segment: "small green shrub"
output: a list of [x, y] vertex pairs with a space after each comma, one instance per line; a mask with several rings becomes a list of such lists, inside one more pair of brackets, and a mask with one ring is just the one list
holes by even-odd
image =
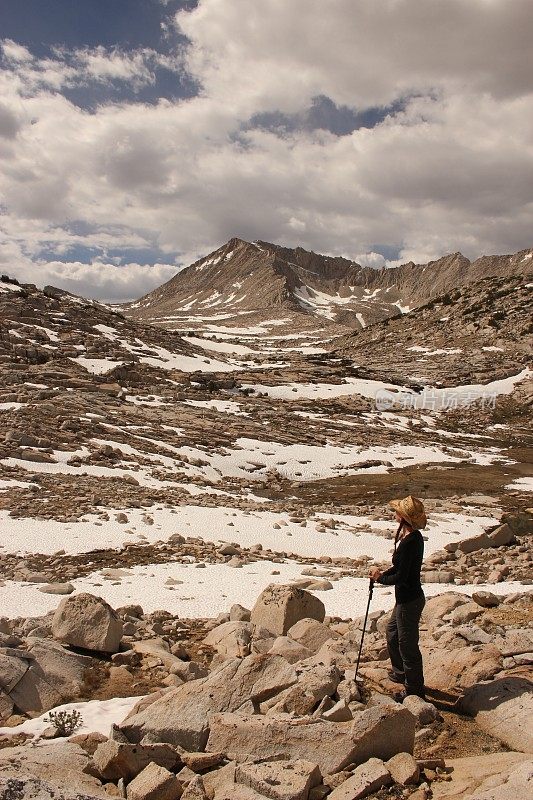
[[77, 728], [80, 727], [83, 722], [82, 714], [75, 710], [71, 711], [63, 711], [55, 712], [51, 711], [45, 721], [51, 724], [57, 729], [59, 736], [71, 736]]

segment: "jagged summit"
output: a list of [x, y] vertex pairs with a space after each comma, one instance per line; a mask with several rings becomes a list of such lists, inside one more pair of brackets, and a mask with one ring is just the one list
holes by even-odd
[[282, 316], [286, 312], [308, 315], [356, 329], [420, 306], [428, 299], [490, 276], [523, 275], [533, 272], [533, 250], [525, 250], [513, 255], [485, 256], [472, 262], [458, 251], [426, 264], [407, 263], [398, 267], [374, 269], [342, 257], [321, 255], [298, 247], [293, 249], [259, 240], [252, 242], [233, 237], [226, 244], [177, 273], [171, 280], [134, 303], [125, 306], [125, 311], [136, 317], [164, 325], [187, 319], [204, 321], [210, 318], [224, 319], [278, 310]]
[[253, 243], [234, 238], [224, 245], [176, 274], [173, 278], [135, 303], [128, 306], [139, 317], [163, 317], [178, 312], [189, 312], [193, 315], [212, 314], [231, 307], [235, 315], [247, 308], [252, 300], [256, 308], [265, 308], [273, 304], [279, 305], [290, 298], [286, 290], [286, 275], [280, 270], [273, 253]]

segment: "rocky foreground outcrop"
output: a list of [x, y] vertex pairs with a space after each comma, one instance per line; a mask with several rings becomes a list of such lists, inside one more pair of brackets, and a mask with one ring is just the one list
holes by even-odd
[[[256, 800], [267, 797], [276, 800], [353, 800], [396, 788], [418, 800], [429, 796], [483, 800], [526, 797], [531, 788], [533, 757], [530, 722], [533, 710], [531, 675], [533, 598], [525, 593], [495, 602], [487, 591], [470, 597], [451, 592], [429, 599], [424, 612], [422, 642], [430, 700], [445, 690], [456, 699], [459, 710], [472, 716], [480, 728], [515, 751], [489, 782], [470, 778], [470, 785], [447, 794], [443, 789], [454, 787], [452, 766], [439, 757], [438, 744], [425, 748], [443, 727], [441, 714], [434, 704], [412, 696], [396, 703], [387, 677], [383, 635], [387, 615], [374, 611], [369, 618], [361, 683], [353, 678], [363, 621], [326, 618], [320, 600], [295, 586], [269, 586], [250, 611], [240, 606], [205, 624], [192, 659], [189, 640], [175, 641], [175, 622], [167, 612], [145, 617], [140, 605], [114, 610], [94, 595], [73, 595], [63, 600], [55, 612], [40, 620], [2, 624], [5, 645], [0, 651], [0, 676], [3, 715], [11, 725], [54, 705], [67, 697], [75, 698], [87, 691], [87, 675], [96, 664], [107, 663], [108, 675], [123, 679], [157, 674], [158, 680], [120, 724], [113, 725], [107, 737], [90, 732], [33, 747], [29, 741], [3, 739], [0, 755], [0, 798], [11, 800], [26, 797], [62, 799], [120, 796], [133, 800]], [[456, 763], [458, 775], [465, 773], [462, 764]], [[45, 737], [58, 736], [51, 727]]]
[[85, 672], [93, 663], [93, 659], [89, 656], [67, 650], [57, 643], [49, 639], [29, 635], [28, 639], [22, 640], [17, 637], [6, 637], [12, 646], [0, 646], [0, 719], [7, 719], [15, 709], [24, 714], [44, 711], [75, 698], [83, 682]]

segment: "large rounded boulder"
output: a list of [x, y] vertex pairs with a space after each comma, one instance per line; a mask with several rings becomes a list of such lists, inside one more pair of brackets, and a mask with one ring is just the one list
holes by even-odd
[[52, 631], [54, 638], [66, 644], [87, 650], [108, 653], [118, 652], [123, 632], [122, 622], [112, 607], [101, 598], [88, 593], [82, 593], [65, 598], [57, 608], [52, 621]]
[[251, 612], [251, 623], [259, 627], [265, 628], [278, 636], [283, 636], [299, 621], [303, 619], [310, 619], [323, 622], [325, 615], [325, 608], [323, 602], [309, 592], [295, 586], [270, 584], [266, 587], [258, 598]]

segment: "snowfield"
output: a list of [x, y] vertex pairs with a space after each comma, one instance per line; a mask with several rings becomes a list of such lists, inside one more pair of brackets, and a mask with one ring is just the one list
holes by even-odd
[[[330, 399], [344, 396], [357, 395], [375, 399], [381, 409], [403, 404], [407, 407], [437, 411], [447, 409], [452, 401], [457, 405], [464, 405], [481, 398], [489, 399], [498, 395], [511, 394], [517, 384], [533, 376], [533, 370], [526, 368], [516, 375], [484, 384], [459, 385], [451, 387], [437, 388], [428, 385], [420, 395], [407, 387], [374, 380], [355, 378], [346, 378], [345, 382], [340, 384], [318, 383], [308, 384], [292, 383], [275, 386], [260, 384], [243, 384], [244, 387], [267, 395], [274, 399], [288, 400], [315, 399]], [[447, 354], [453, 351], [438, 351]]]
[[[145, 614], [163, 608], [184, 618], [211, 618], [226, 612], [236, 602], [250, 609], [261, 592], [269, 583], [282, 584], [290, 583], [302, 577], [302, 565], [292, 561], [282, 564], [265, 561], [257, 561], [237, 569], [223, 564], [210, 564], [199, 570], [194, 563], [187, 564], [169, 563], [135, 567], [120, 579], [106, 579], [99, 571], [82, 579], [71, 581], [77, 592], [88, 592], [104, 598], [111, 606], [116, 608], [128, 603], [141, 603]], [[21, 616], [32, 617], [43, 615], [55, 609], [63, 598], [39, 592], [37, 585], [8, 581], [0, 590], [0, 601], [3, 615], [12, 618]], [[348, 619], [364, 614], [368, 595], [368, 579], [346, 577], [333, 582], [333, 589], [312, 592], [324, 602], [326, 614]], [[427, 597], [449, 591], [456, 591], [468, 595], [485, 588], [501, 596], [530, 589], [516, 581], [491, 585], [424, 584], [424, 591]], [[391, 587], [376, 586], [371, 610], [390, 610], [394, 604], [394, 593]], [[184, 582], [171, 585], [164, 583], [169, 579]]]
[[[317, 531], [333, 515], [317, 514], [307, 521], [305, 527], [289, 520], [290, 515], [268, 511], [245, 511], [227, 506], [203, 506], [191, 504], [174, 509], [164, 508], [109, 510], [110, 520], [106, 522], [91, 514], [77, 522], [40, 521], [24, 518], [12, 518], [7, 511], [0, 511], [0, 542], [4, 552], [52, 554], [63, 548], [69, 555], [104, 548], [119, 548], [126, 542], [142, 540], [148, 544], [166, 540], [175, 533], [199, 538], [209, 542], [230, 542], [249, 548], [258, 543], [277, 552], [295, 553], [301, 556], [319, 559], [321, 555], [358, 557], [364, 555], [379, 559], [389, 558], [392, 552], [394, 527], [390, 519], [376, 520], [363, 516], [334, 514], [335, 530]], [[474, 510], [465, 509], [465, 514], [431, 513], [424, 535], [428, 538], [424, 549], [426, 557], [448, 543], [479, 534], [487, 527], [498, 524], [501, 512], [492, 508], [492, 515], [474, 515]], [[120, 510], [127, 514], [128, 522], [122, 525], [115, 518]], [[148, 524], [143, 520], [148, 513], [154, 524]]]
[[[136, 329], [114, 316], [112, 325], [88, 323], [95, 330], [69, 349], [72, 387], [45, 361], [0, 402], [1, 420], [8, 420], [13, 447], [3, 451], [0, 485], [0, 552], [4, 555], [83, 556], [85, 576], [71, 580], [75, 592], [89, 592], [104, 598], [114, 607], [139, 602], [146, 613], [163, 608], [183, 618], [214, 617], [238, 603], [250, 608], [266, 585], [297, 582], [308, 565], [331, 571], [332, 588], [313, 592], [324, 602], [327, 614], [349, 619], [364, 614], [368, 593], [367, 578], [340, 577], [340, 569], [322, 559], [360, 559], [360, 564], [391, 561], [395, 528], [391, 514], [380, 515], [387, 495], [369, 490], [363, 501], [367, 514], [339, 513], [322, 488], [315, 512], [302, 521], [295, 512], [312, 493], [312, 482], [371, 475], [402, 497], [409, 492], [410, 467], [433, 499], [425, 531], [425, 559], [450, 544], [479, 534], [499, 523], [503, 512], [496, 497], [483, 498], [474, 506], [453, 486], [453, 513], [447, 511], [442, 492], [429, 493], [454, 465], [483, 467], [512, 465], [498, 433], [503, 424], [449, 431], [441, 412], [453, 406], [509, 394], [533, 375], [530, 367], [485, 385], [426, 386], [419, 394], [406, 385], [345, 375], [344, 362], [324, 348], [337, 337], [340, 326], [314, 324], [304, 331], [290, 316], [262, 321], [259, 313], [243, 310], [242, 315], [208, 312], [226, 301], [212, 288], [197, 297], [188, 296], [180, 314], [155, 319], [156, 325], [175, 324], [183, 334], [165, 338], [159, 330], [153, 345], [147, 327]], [[124, 547], [135, 543], [140, 562], [158, 561], [158, 546], [176, 534], [212, 545], [231, 543], [246, 551], [258, 544], [270, 554], [248, 564], [196, 563], [194, 558], [126, 567], [120, 577], [101, 571], [108, 556], [120, 568]], [[0, 581], [0, 617], [33, 617], [53, 612], [63, 597], [39, 591], [41, 584], [17, 580], [24, 572], [11, 570], [11, 580]], [[58, 500], [63, 475], [80, 479], [90, 477], [101, 480], [122, 478], [144, 490], [138, 496], [118, 492], [93, 501], [87, 489], [70, 491], [65, 507]], [[69, 705], [82, 711], [87, 729], [107, 731], [111, 722], [123, 719], [137, 698]], [[300, 305], [333, 321], [356, 297], [329, 295], [302, 285], [296, 293]], [[427, 597], [452, 590], [466, 594], [485, 588], [499, 595], [530, 590], [518, 580], [487, 585], [425, 584]], [[409, 359], [445, 366], [462, 349], [410, 344]], [[76, 384], [96, 384], [88, 400], [82, 393], [63, 438], [54, 435], [71, 413], [70, 399], [55, 415], [55, 396], [76, 390]], [[21, 323], [9, 333], [18, 341], [26, 328], [52, 351], [64, 340], [50, 326]], [[8, 498], [21, 499], [20, 513], [42, 513], [43, 506], [71, 521], [79, 512], [82, 495], [85, 513], [77, 522], [9, 515]], [[27, 421], [39, 402], [49, 400], [53, 424], [43, 437]], [[533, 492], [533, 480], [517, 470], [501, 481], [509, 492]], [[102, 393], [103, 377], [125, 362], [122, 392]], [[389, 610], [395, 601], [392, 587], [376, 587], [372, 609]], [[38, 736], [46, 722], [40, 717], [19, 727]], [[371, 306], [355, 315], [362, 329], [373, 320]], [[369, 404], [327, 401], [360, 396], [376, 402], [372, 411]], [[360, 290], [359, 300], [369, 301], [382, 290]], [[217, 376], [172, 375], [172, 371], [223, 374]], [[291, 482], [280, 501], [278, 480]], [[239, 281], [227, 301], [239, 303]], [[0, 284], [0, 292], [18, 292], [17, 287]], [[493, 353], [505, 351], [497, 345], [482, 348]], [[394, 304], [405, 314], [410, 309], [399, 301]], [[46, 453], [53, 460], [32, 461]], [[356, 480], [336, 484], [367, 485]], [[66, 301], [83, 305], [81, 298]]]
[[92, 359], [80, 356], [70, 359], [79, 364], [89, 372], [98, 375], [108, 373], [117, 366], [121, 366], [124, 362], [120, 361], [113, 361], [109, 359]]
[[[78, 711], [82, 716], [83, 723], [76, 730], [76, 735], [96, 732], [107, 736], [112, 725], [120, 723], [127, 715], [134, 706], [143, 697], [134, 697], [124, 698], [120, 697], [102, 701], [98, 700], [64, 704], [54, 708], [55, 713], [63, 711], [69, 712]], [[13, 727], [0, 727], [0, 735], [15, 736], [22, 733], [32, 735], [36, 741], [50, 724], [47, 720], [49, 712], [46, 712], [40, 716]], [[67, 741], [69, 737], [59, 737], [52, 740], [44, 740], [45, 743]]]

